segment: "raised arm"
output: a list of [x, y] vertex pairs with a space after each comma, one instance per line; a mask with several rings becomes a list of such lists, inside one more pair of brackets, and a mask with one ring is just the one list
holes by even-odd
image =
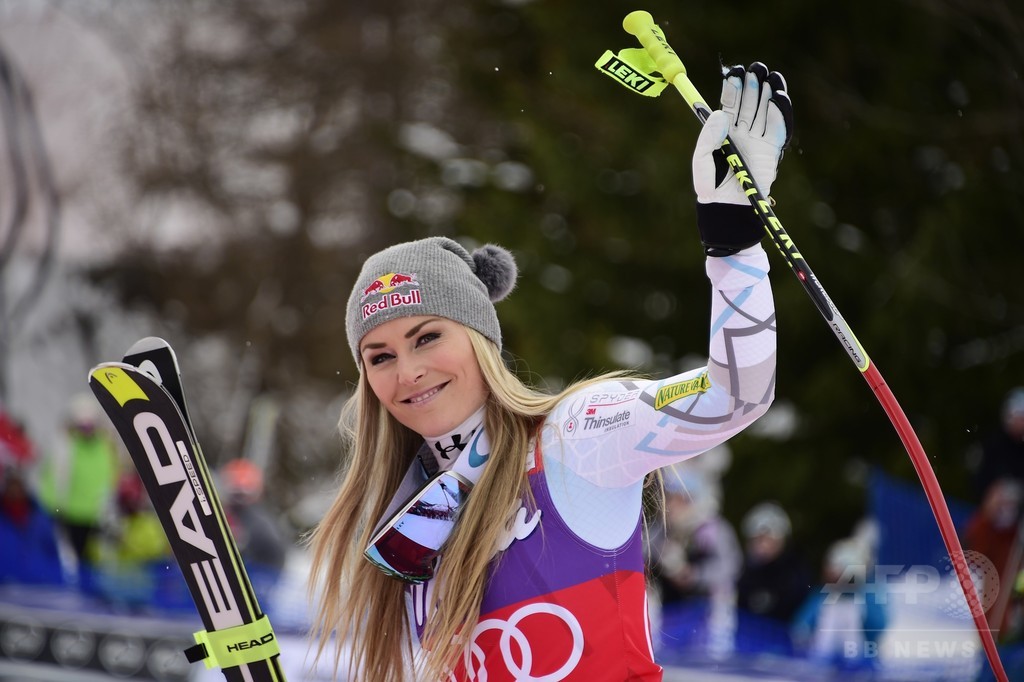
[[774, 396], [776, 345], [775, 315], [767, 256], [759, 243], [765, 232], [720, 147], [727, 134], [741, 151], [762, 190], [768, 193], [792, 128], [792, 109], [783, 77], [757, 62], [748, 68], [734, 67], [723, 72], [722, 108], [711, 114], [698, 139], [693, 158], [694, 187], [696, 192], [698, 227], [707, 258], [706, 270], [712, 289], [708, 365], [656, 382], [619, 381], [589, 387], [565, 400], [552, 416], [551, 424], [565, 444], [560, 453], [564, 466], [587, 481], [602, 487], [623, 487], [639, 481], [650, 471], [699, 454], [736, 434], [766, 412]]

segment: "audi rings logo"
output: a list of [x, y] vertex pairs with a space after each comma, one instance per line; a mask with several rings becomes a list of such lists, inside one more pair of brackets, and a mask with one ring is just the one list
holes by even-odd
[[[567, 678], [575, 669], [582, 657], [584, 640], [582, 628], [573, 613], [561, 606], [545, 603], [535, 603], [524, 606], [516, 611], [506, 620], [490, 618], [479, 622], [473, 632], [473, 643], [467, 653], [467, 679], [472, 681], [487, 682], [487, 671], [485, 665], [486, 654], [477, 642], [480, 635], [491, 630], [498, 630], [500, 634], [499, 648], [504, 666], [516, 682], [559, 682]], [[567, 627], [572, 637], [572, 643], [564, 663], [556, 671], [536, 677], [533, 672], [533, 654], [531, 642], [518, 625], [528, 617], [555, 618]], [[518, 647], [520, 662], [516, 661], [512, 648], [513, 640]]]

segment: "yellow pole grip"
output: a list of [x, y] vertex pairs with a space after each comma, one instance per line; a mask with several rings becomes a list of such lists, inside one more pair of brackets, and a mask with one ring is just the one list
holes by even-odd
[[640, 10], [629, 13], [623, 20], [623, 28], [638, 39], [657, 65], [659, 70], [668, 82], [673, 82], [678, 74], [685, 75], [686, 70], [682, 62], [667, 42], [654, 22], [651, 14], [645, 11]]
[[630, 13], [623, 19], [623, 27], [625, 31], [635, 36], [654, 61], [664, 78], [675, 86], [685, 100], [703, 120], [709, 112], [707, 105], [686, 74], [686, 70], [681, 60], [668, 43], [660, 29], [655, 23], [651, 14], [641, 9]]

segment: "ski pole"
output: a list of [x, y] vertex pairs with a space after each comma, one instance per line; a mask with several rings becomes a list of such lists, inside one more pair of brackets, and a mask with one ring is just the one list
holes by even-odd
[[[980, 637], [989, 663], [999, 682], [1008, 681], [999, 656], [942, 491], [922, 445], [908, 419], [876, 366], [871, 362], [862, 346], [772, 209], [771, 202], [758, 188], [745, 163], [727, 136], [722, 148], [729, 164], [770, 237], [854, 364], [859, 370], [891, 421], [911, 459], [924, 490]], [[623, 19], [623, 29], [637, 38], [663, 78], [677, 89], [702, 124], [707, 120], [711, 110], [687, 76], [685, 67], [647, 11], [633, 11]], [[625, 83], [642, 94], [641, 88]]]

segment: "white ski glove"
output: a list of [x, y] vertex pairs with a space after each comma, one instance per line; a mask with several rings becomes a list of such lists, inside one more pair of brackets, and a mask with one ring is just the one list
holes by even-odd
[[763, 194], [768, 197], [784, 149], [791, 139], [793, 128], [793, 111], [783, 76], [777, 72], [770, 72], [763, 63], [756, 62], [748, 68], [735, 66], [723, 71], [723, 84], [721, 94], [721, 109], [713, 112], [705, 123], [696, 143], [692, 164], [694, 188], [697, 196], [697, 222], [707, 255], [726, 256], [759, 242], [764, 233], [764, 229], [720, 148], [727, 135], [746, 163], [748, 170]]

